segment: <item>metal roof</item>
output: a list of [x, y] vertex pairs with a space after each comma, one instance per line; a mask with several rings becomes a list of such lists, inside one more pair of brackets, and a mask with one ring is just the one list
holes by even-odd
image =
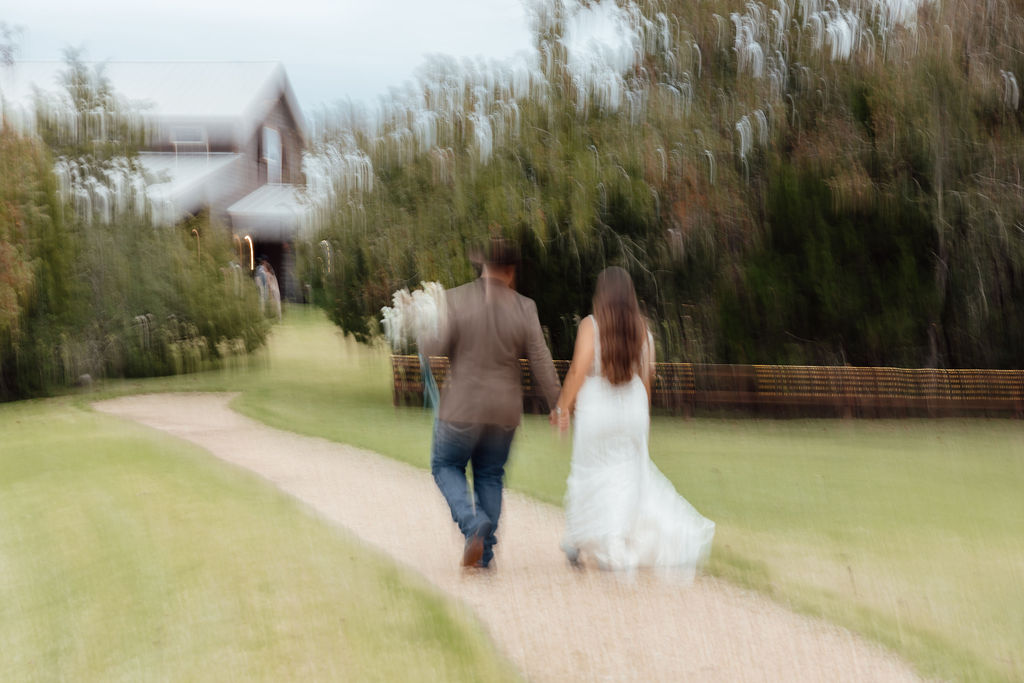
[[[306, 138], [305, 122], [284, 68], [279, 62], [249, 62], [157, 61], [135, 62], [108, 61], [100, 63], [85, 63], [90, 69], [98, 64], [118, 95], [143, 115], [155, 119], [237, 120], [247, 131], [258, 124], [282, 94], [292, 111], [301, 135]], [[34, 88], [66, 101], [67, 96], [59, 78], [68, 66], [62, 61], [19, 61], [10, 66], [0, 66], [0, 95], [5, 109], [28, 111], [34, 108]]]
[[287, 184], [266, 184], [241, 199], [227, 209], [234, 231], [239, 234], [248, 234], [257, 239], [280, 241], [288, 241], [292, 239], [308, 225], [312, 207], [305, 197], [304, 189], [300, 186]]
[[160, 225], [172, 224], [208, 205], [223, 205], [224, 197], [234, 186], [232, 176], [238, 173], [237, 168], [243, 157], [238, 154], [178, 155], [171, 153], [139, 153], [138, 159], [147, 181], [147, 196], [152, 206], [154, 222]]

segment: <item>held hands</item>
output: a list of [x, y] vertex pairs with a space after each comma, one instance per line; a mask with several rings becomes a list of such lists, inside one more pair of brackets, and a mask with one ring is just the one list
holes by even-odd
[[569, 411], [563, 409], [559, 406], [558, 406], [549, 413], [549, 421], [553, 426], [557, 426], [560, 432], [564, 433], [570, 428], [570, 418]]

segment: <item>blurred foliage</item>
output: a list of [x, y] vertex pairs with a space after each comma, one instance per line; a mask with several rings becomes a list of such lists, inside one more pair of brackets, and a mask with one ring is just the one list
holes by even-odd
[[46, 221], [35, 201], [40, 196], [45, 197], [45, 190], [35, 182], [46, 174], [46, 158], [35, 145], [21, 138], [0, 131], [0, 346], [20, 338], [22, 314], [32, 291], [35, 280], [30, 254], [28, 226]]
[[[264, 341], [268, 326], [259, 313], [257, 292], [247, 276], [231, 266], [234, 254], [230, 233], [202, 215], [174, 228], [155, 228], [147, 216], [124, 212], [109, 223], [76, 213], [70, 204], [60, 200], [54, 169], [54, 151], [88, 153], [88, 161], [78, 165], [101, 172], [112, 155], [126, 151], [121, 128], [104, 128], [106, 136], [87, 143], [76, 137], [53, 147], [37, 137], [26, 137], [7, 125], [0, 128], [0, 401], [46, 394], [64, 386], [111, 376], [142, 376], [190, 372], [255, 348]], [[114, 102], [85, 92], [96, 80], [91, 77], [80, 82], [78, 95], [103, 109]], [[68, 65], [68, 79], [85, 68], [73, 58]], [[76, 117], [102, 119], [91, 110], [76, 109]]]
[[339, 197], [323, 221], [323, 235], [332, 246], [332, 265], [310, 260], [307, 276], [336, 323], [362, 337], [369, 336], [392, 291], [430, 279], [451, 287], [473, 277], [466, 250], [489, 232], [500, 231], [520, 242], [525, 257], [518, 288], [536, 300], [556, 356], [570, 356], [577, 317], [586, 314], [597, 271], [612, 263], [628, 268], [656, 331], [661, 358], [696, 362], [835, 363], [954, 367], [1021, 367], [1024, 357], [1024, 186], [1021, 179], [1024, 118], [1016, 75], [1024, 75], [1024, 2], [922, 3], [906, 24], [894, 22], [885, 3], [828, 5], [726, 1], [714, 6], [669, 0], [619, 5], [636, 34], [634, 63], [623, 75], [589, 82], [570, 67], [564, 39], [574, 8], [560, 1], [537, 13], [537, 71], [517, 74], [436, 57], [424, 66], [417, 86], [386, 103], [377, 124], [353, 108], [341, 108], [321, 125], [320, 146], [353, 149], [373, 161], [373, 191], [361, 186]]

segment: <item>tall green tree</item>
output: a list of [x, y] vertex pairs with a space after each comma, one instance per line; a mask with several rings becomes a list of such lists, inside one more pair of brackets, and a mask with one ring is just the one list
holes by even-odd
[[1024, 365], [1024, 321], [1018, 303], [1024, 293], [1024, 206], [1020, 176], [1024, 149], [1024, 114], [1019, 82], [1024, 78], [1024, 6], [1019, 0], [1001, 5], [923, 3], [903, 18], [858, 5], [764, 4], [732, 0], [715, 7], [674, 1], [620, 3], [620, 28], [632, 41], [634, 61], [622, 71], [580, 71], [566, 48], [577, 5], [556, 2], [540, 9], [536, 26], [537, 69], [505, 72], [441, 59], [424, 66], [420, 98], [391, 101], [379, 125], [324, 141], [363, 154], [373, 162], [374, 189], [344, 196], [320, 237], [338, 245], [341, 263], [323, 298], [341, 326], [365, 335], [393, 290], [432, 278], [451, 286], [471, 277], [465, 247], [496, 229], [519, 241], [527, 257], [519, 287], [536, 299], [557, 356], [570, 354], [576, 318], [586, 314], [596, 273], [607, 264], [624, 265], [632, 275], [656, 332], [661, 358], [702, 362], [813, 363], [1018, 367]]

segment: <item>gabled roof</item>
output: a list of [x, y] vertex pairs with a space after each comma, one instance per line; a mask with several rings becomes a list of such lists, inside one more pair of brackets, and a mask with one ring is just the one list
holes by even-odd
[[[300, 136], [307, 137], [305, 122], [284, 68], [279, 62], [237, 62], [161, 61], [133, 62], [110, 61], [101, 63], [102, 72], [109, 80], [117, 94], [147, 117], [156, 120], [236, 120], [247, 134], [260, 123], [279, 98], [283, 96], [294, 117]], [[61, 98], [67, 97], [59, 79], [67, 64], [60, 61], [22, 61], [10, 66], [0, 66], [0, 94], [5, 108], [12, 107], [28, 110], [34, 106], [34, 87]], [[91, 69], [96, 63], [86, 63]]]

